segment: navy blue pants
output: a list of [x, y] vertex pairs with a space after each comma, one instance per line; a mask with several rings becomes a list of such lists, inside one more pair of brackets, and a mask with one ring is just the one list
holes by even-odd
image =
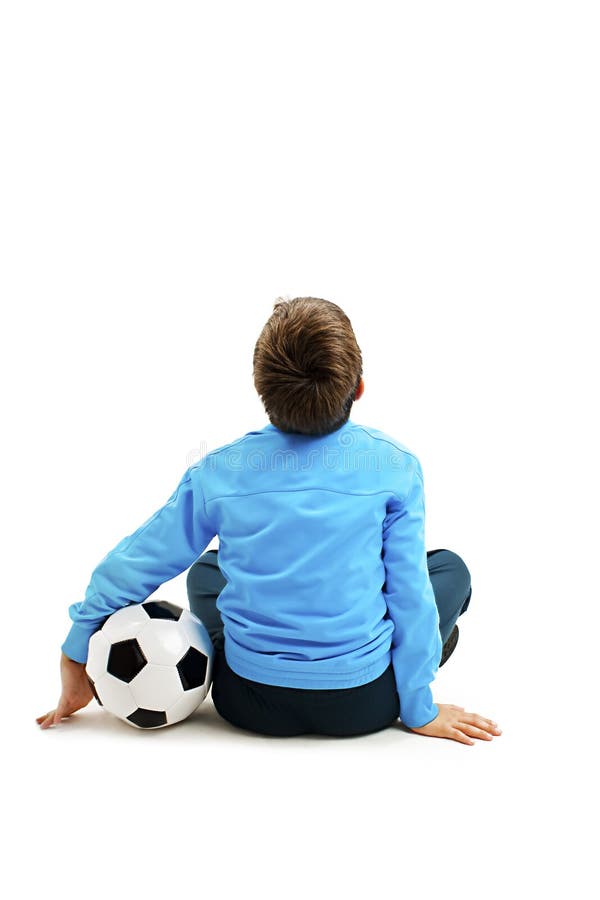
[[[399, 701], [392, 664], [374, 681], [356, 687], [328, 689], [307, 689], [269, 685], [247, 679], [234, 672], [227, 663], [224, 650], [223, 623], [215, 601], [227, 582], [218, 565], [218, 551], [211, 549], [202, 554], [189, 570], [187, 577], [187, 587], [190, 610], [203, 621], [210, 635], [215, 651], [213, 667], [212, 699], [219, 715], [234, 726], [257, 733], [281, 737], [314, 734], [342, 737], [372, 733], [388, 727], [399, 717]], [[461, 557], [446, 549], [427, 551], [427, 565], [439, 613], [442, 643], [446, 642], [458, 618], [469, 606], [471, 595], [471, 579], [469, 571]]]

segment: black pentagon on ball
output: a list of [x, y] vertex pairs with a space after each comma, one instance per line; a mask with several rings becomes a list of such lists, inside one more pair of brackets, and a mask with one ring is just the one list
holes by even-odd
[[193, 647], [190, 647], [186, 653], [178, 663], [177, 668], [184, 691], [190, 690], [198, 687], [205, 683], [208, 661], [207, 656]]
[[111, 645], [107, 665], [107, 672], [125, 683], [131, 682], [135, 676], [147, 665], [147, 660], [137, 640], [135, 639], [122, 640]]
[[142, 603], [142, 607], [150, 618], [155, 619], [164, 619], [178, 621], [183, 611], [182, 607], [180, 607], [167, 601], [150, 601]]
[[161, 726], [167, 723], [166, 713], [163, 711], [150, 710], [142, 708], [138, 708], [135, 712], [126, 717], [127, 719], [136, 725], [143, 728], [152, 728]]

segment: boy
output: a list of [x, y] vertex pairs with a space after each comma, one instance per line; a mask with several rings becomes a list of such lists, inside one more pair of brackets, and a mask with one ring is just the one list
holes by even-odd
[[[188, 469], [166, 504], [110, 552], [95, 568], [84, 601], [68, 607], [73, 624], [61, 649], [62, 692], [57, 708], [36, 720], [44, 729], [86, 705], [92, 697], [85, 670], [89, 637], [113, 611], [132, 602], [142, 602], [163, 583], [188, 568], [187, 584], [190, 608], [207, 626], [215, 649], [211, 697], [219, 714], [233, 725], [259, 733], [286, 736], [308, 733], [347, 736], [376, 732], [400, 720], [415, 732], [469, 743], [501, 733], [495, 722], [454, 705], [434, 704], [430, 684], [455, 647], [458, 634], [456, 619], [468, 608], [471, 592], [469, 571], [459, 556], [446, 550], [425, 551], [423, 477], [418, 459], [392, 436], [350, 420], [351, 406], [363, 395], [362, 358], [349, 318], [336, 304], [314, 297], [278, 300], [254, 347], [253, 378], [270, 423], [208, 453]], [[202, 553], [215, 534], [219, 536], [219, 549]]]

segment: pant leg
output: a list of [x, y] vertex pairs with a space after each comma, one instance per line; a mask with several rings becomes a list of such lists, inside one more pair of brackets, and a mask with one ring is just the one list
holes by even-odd
[[219, 567], [218, 561], [217, 550], [211, 549], [202, 554], [189, 570], [186, 581], [188, 600], [191, 612], [201, 619], [208, 631], [215, 649], [223, 647], [223, 622], [216, 603], [219, 594], [227, 582]]
[[459, 616], [463, 614], [469, 606], [471, 597], [471, 578], [469, 570], [460, 556], [452, 551], [445, 549], [439, 549], [427, 552], [427, 562], [430, 579], [432, 585], [439, 614], [442, 643], [446, 642]]

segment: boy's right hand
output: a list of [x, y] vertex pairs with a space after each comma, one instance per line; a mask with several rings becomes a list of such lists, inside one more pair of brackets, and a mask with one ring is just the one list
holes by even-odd
[[501, 730], [496, 723], [475, 713], [465, 712], [463, 707], [450, 704], [437, 704], [439, 711], [437, 716], [432, 721], [421, 727], [411, 728], [412, 731], [429, 736], [448, 738], [467, 744], [474, 744], [472, 737], [490, 741], [494, 735], [501, 735]]

